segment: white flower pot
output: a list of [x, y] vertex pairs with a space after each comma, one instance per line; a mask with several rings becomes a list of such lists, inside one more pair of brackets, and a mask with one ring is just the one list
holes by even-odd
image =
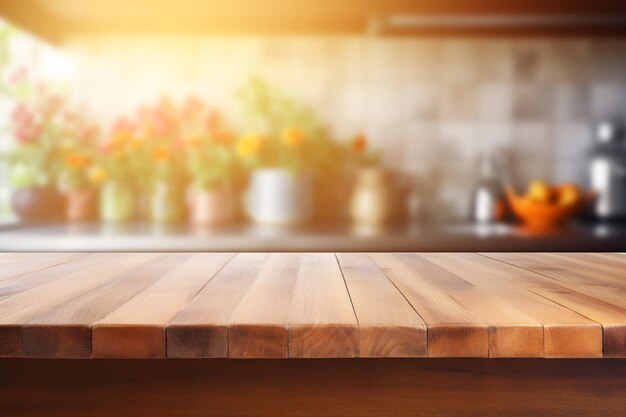
[[313, 209], [313, 200], [312, 195], [313, 191], [311, 174], [305, 173], [294, 173], [285, 169], [277, 168], [273, 169], [261, 169], [253, 171], [245, 200], [246, 212], [254, 222], [266, 224], [288, 224], [306, 221], [311, 217]]

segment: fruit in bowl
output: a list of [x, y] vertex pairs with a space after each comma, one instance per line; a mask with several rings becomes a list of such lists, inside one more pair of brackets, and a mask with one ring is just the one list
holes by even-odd
[[561, 225], [580, 211], [580, 210], [592, 197], [592, 195], [587, 195], [582, 192], [579, 187], [573, 184], [565, 184], [557, 186], [552, 186], [542, 181], [532, 181], [529, 185], [526, 194], [522, 196], [518, 195], [512, 187], [507, 187], [506, 191], [509, 203], [514, 213], [523, 220], [526, 225], [535, 229], [549, 229]]

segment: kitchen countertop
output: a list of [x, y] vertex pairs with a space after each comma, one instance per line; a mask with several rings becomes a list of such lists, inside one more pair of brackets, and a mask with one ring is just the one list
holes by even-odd
[[615, 254], [432, 253], [428, 254], [358, 253], [160, 253], [74, 254], [0, 254], [0, 357], [91, 358], [331, 358], [386, 357], [581, 358], [626, 357], [626, 255]]
[[216, 228], [192, 228], [188, 226], [173, 226], [136, 223], [121, 225], [92, 223], [62, 224], [24, 226], [17, 224], [0, 226], [0, 251], [68, 251], [81, 252], [110, 251], [121, 252], [144, 251], [179, 251], [183, 252], [206, 251], [412, 251], [624, 251], [626, 247], [626, 224], [578, 224], [551, 232], [538, 233], [529, 231], [519, 226], [505, 224], [487, 225], [458, 224], [426, 227], [417, 225], [393, 226], [378, 230], [349, 227], [345, 225], [318, 225], [295, 227], [276, 227], [248, 225], [239, 225]]

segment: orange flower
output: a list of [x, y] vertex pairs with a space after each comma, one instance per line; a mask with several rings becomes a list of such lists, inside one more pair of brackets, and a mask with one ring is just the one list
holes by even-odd
[[367, 140], [364, 134], [359, 134], [359, 135], [355, 137], [352, 143], [353, 149], [358, 152], [363, 152], [367, 147]]
[[66, 163], [69, 168], [74, 169], [78, 169], [87, 167], [91, 163], [91, 159], [86, 155], [75, 153], [71, 153], [66, 158]]
[[153, 159], [158, 162], [163, 162], [169, 160], [171, 156], [171, 152], [170, 151], [167, 147], [163, 146], [159, 147], [157, 147], [153, 152]]
[[184, 139], [184, 143], [186, 147], [191, 148], [197, 148], [201, 143], [202, 142], [202, 138], [197, 136], [194, 136]]
[[219, 143], [228, 144], [232, 142], [233, 136], [230, 132], [218, 132], [214, 133], [213, 138], [214, 141]]
[[301, 131], [294, 127], [290, 127], [285, 129], [282, 134], [282, 138], [283, 142], [289, 146], [293, 147], [297, 147], [301, 145], [305, 140], [305, 136]]

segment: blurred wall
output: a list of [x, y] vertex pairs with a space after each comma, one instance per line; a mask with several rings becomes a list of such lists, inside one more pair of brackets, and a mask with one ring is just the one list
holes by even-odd
[[507, 168], [514, 181], [521, 184], [534, 178], [556, 181], [579, 181], [584, 165], [584, 153], [591, 143], [591, 127], [594, 120], [626, 115], [626, 41], [611, 39], [539, 39], [535, 38], [495, 39], [324, 37], [168, 37], [164, 38], [131, 38], [85, 39], [68, 45], [74, 57], [76, 92], [104, 122], [166, 93], [175, 98], [194, 94], [224, 109], [227, 114], [236, 115], [235, 91], [249, 76], [257, 73], [312, 106], [338, 137], [346, 138], [363, 131], [375, 147], [384, 150], [386, 163], [417, 175], [425, 182], [438, 181], [441, 196], [453, 216], [465, 216], [468, 193], [474, 179], [476, 157], [482, 152], [504, 149], [509, 157]]

